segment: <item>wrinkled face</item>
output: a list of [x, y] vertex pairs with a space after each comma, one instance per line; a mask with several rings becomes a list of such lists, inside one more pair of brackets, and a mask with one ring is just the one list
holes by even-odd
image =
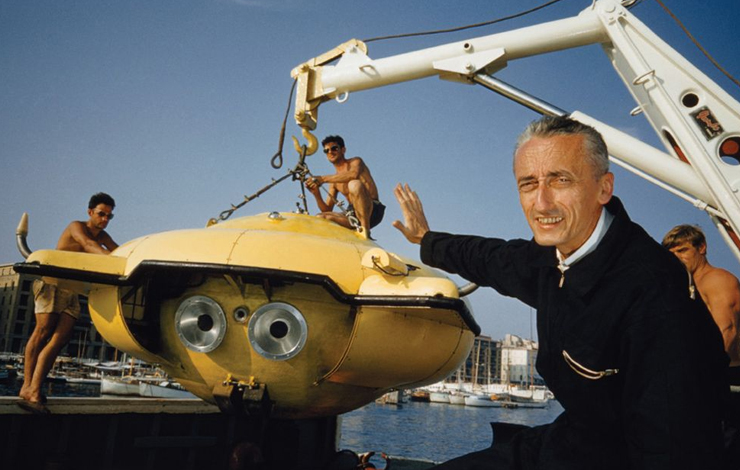
[[102, 230], [106, 228], [109, 222], [113, 217], [112, 210], [113, 212], [113, 207], [105, 204], [100, 203], [94, 209], [88, 209], [88, 214], [90, 218], [90, 221], [93, 226], [94, 227]]
[[566, 257], [583, 245], [596, 227], [602, 208], [611, 198], [613, 190], [613, 174], [607, 173], [597, 177], [591, 163], [587, 160], [582, 135], [564, 135], [548, 137], [534, 137], [519, 148], [515, 156], [514, 171], [522, 207], [536, 242], [543, 246], [554, 246]]
[[697, 248], [688, 241], [685, 241], [669, 249], [671, 250], [686, 267], [689, 272], [693, 274], [700, 265], [706, 254], [706, 243]]
[[328, 142], [324, 147], [323, 151], [326, 155], [329, 162], [334, 163], [342, 157], [344, 156], [346, 149], [345, 147], [341, 147], [338, 143], [334, 142]]

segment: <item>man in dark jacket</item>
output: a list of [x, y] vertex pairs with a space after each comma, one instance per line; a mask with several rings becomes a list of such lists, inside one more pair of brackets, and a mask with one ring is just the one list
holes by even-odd
[[502, 441], [494, 425], [494, 445], [489, 449], [464, 456], [439, 466], [443, 469], [714, 469], [720, 466], [722, 450], [721, 408], [728, 394], [723, 371], [727, 366], [720, 335], [703, 303], [689, 298], [686, 273], [678, 260], [630, 220], [619, 199], [612, 197], [614, 176], [608, 170], [608, 154], [601, 135], [592, 128], [566, 118], [547, 117], [532, 123], [519, 139], [514, 159], [514, 170], [522, 207], [535, 239], [531, 241], [460, 236], [430, 231], [418, 196], [407, 186], [398, 185], [395, 192], [404, 213], [405, 223], [393, 222], [411, 242], [420, 243], [422, 261], [519, 299], [536, 309], [540, 347], [536, 367], [565, 411], [550, 425], [525, 429]]

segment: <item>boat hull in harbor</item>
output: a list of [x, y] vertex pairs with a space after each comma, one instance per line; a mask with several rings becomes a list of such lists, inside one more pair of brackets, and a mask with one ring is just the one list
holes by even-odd
[[466, 406], [475, 407], [501, 407], [501, 403], [491, 399], [489, 395], [472, 395], [464, 397], [464, 401]]
[[101, 381], [101, 395], [132, 396], [138, 396], [139, 392], [138, 379], [131, 377], [114, 378], [104, 377]]
[[450, 403], [450, 394], [446, 392], [430, 392], [429, 397], [429, 401], [433, 403]]
[[465, 401], [466, 395], [460, 394], [450, 394], [449, 397], [449, 403], [453, 405], [465, 405]]
[[191, 399], [196, 398], [193, 394], [181, 388], [178, 388], [167, 382], [166, 385], [147, 382], [140, 382], [138, 385], [139, 395], [143, 397], [181, 399], [187, 398]]
[[404, 403], [404, 396], [402, 391], [398, 390], [387, 392], [387, 393], [380, 397], [375, 400], [376, 403], [383, 404], [396, 405], [400, 405]]

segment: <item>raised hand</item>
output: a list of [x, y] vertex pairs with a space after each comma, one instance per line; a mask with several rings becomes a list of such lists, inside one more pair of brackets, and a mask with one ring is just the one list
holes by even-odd
[[394, 193], [403, 213], [405, 224], [398, 220], [394, 221], [392, 225], [400, 231], [411, 243], [420, 244], [423, 237], [430, 229], [424, 213], [422, 203], [417, 194], [406, 184], [405, 186], [399, 183], [394, 189]]

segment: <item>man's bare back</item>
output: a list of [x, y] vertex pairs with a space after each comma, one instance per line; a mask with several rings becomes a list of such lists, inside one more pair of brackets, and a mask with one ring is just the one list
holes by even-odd
[[707, 248], [705, 236], [699, 228], [691, 225], [678, 225], [667, 233], [662, 242], [684, 265], [692, 277], [695, 286], [721, 332], [726, 352], [730, 358], [730, 367], [740, 366], [740, 283], [734, 275], [723, 269], [712, 266], [707, 259]]
[[721, 331], [726, 351], [730, 358], [730, 367], [740, 366], [740, 283], [737, 278], [726, 270], [712, 266], [707, 264], [694, 273], [694, 279], [698, 291]]
[[108, 254], [119, 246], [112, 239], [105, 230], [109, 221], [113, 218], [112, 210], [112, 206], [101, 203], [95, 207], [88, 210], [89, 220], [85, 222], [81, 221], [74, 221], [70, 223], [61, 235], [58, 241], [56, 249], [60, 250], [78, 252], [84, 252], [102, 254]]
[[[63, 232], [58, 241], [56, 248], [58, 250], [78, 252], [90, 252], [85, 247], [79, 240], [88, 239], [92, 241], [107, 253], [111, 251], [117, 247], [110, 236], [105, 231], [101, 231], [96, 235], [81, 221], [73, 221]], [[80, 237], [81, 233], [84, 237]]]

